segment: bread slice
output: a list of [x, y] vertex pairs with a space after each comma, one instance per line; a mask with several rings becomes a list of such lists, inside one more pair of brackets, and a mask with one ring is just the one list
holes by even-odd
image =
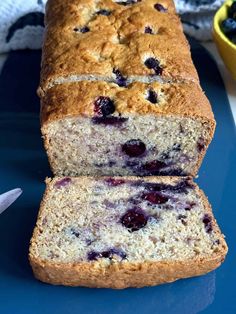
[[41, 79], [40, 83], [39, 94], [43, 95], [48, 89], [56, 84], [72, 81], [88, 80], [95, 81], [111, 81], [125, 84], [124, 80], [120, 81], [120, 77], [126, 78], [130, 81], [138, 81], [149, 78], [156, 81], [178, 81], [189, 80], [199, 82], [197, 73], [192, 61], [188, 43], [184, 35], [180, 21], [175, 12], [173, 0], [131, 0], [125, 1], [103, 0], [99, 1], [91, 0], [49, 0], [47, 4], [45, 21], [46, 27], [43, 47]]
[[209, 203], [201, 190], [187, 177], [150, 177], [146, 178], [128, 177], [103, 177], [97, 178], [83, 177], [77, 178], [69, 177], [46, 179], [47, 187], [41, 206], [36, 227], [31, 242], [29, 257], [35, 276], [40, 280], [48, 283], [75, 286], [115, 288], [138, 287], [149, 286], [174, 281], [181, 278], [202, 275], [218, 267], [223, 261], [227, 252], [227, 246], [213, 216]]
[[195, 176], [199, 168], [208, 146], [213, 136], [215, 125], [214, 117], [209, 103], [198, 84], [170, 84], [152, 83], [148, 84], [137, 82], [131, 84], [127, 87], [120, 87], [113, 83], [81, 81], [82, 82], [68, 83], [52, 87], [42, 99], [41, 117], [42, 133], [44, 138], [45, 146], [53, 173], [58, 176], [98, 175], [119, 176], [136, 175], [178, 175], [182, 176], [189, 175]]

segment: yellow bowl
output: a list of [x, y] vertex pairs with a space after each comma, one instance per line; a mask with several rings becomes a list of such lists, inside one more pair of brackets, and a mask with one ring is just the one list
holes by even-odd
[[233, 44], [225, 35], [222, 31], [220, 27], [221, 22], [228, 17], [228, 9], [231, 4], [234, 1], [230, 0], [226, 1], [216, 13], [214, 18], [213, 27], [213, 37], [219, 52], [226, 66], [231, 73], [234, 79], [236, 79], [236, 44]]

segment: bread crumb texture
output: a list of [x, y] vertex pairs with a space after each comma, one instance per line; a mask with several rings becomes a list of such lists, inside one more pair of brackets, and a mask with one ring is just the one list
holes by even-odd
[[[78, 267], [99, 273], [96, 286], [106, 286], [105, 277], [110, 272], [117, 272], [123, 277], [123, 286], [139, 286], [159, 283], [169, 281], [171, 268], [173, 280], [195, 274], [208, 271], [218, 266], [226, 254], [227, 246], [213, 216], [207, 200], [203, 194], [190, 178], [164, 177], [154, 178], [115, 177], [91, 178], [87, 177], [73, 178], [56, 178], [47, 181], [47, 189], [43, 199], [37, 223], [31, 243], [30, 252], [30, 259], [34, 270], [39, 274], [41, 280], [56, 283], [93, 286], [89, 276], [81, 281], [79, 272], [73, 280], [67, 271], [71, 270], [74, 275]], [[144, 278], [136, 279], [132, 284], [132, 274], [129, 269], [149, 264], [153, 272], [154, 282]], [[162, 274], [162, 280], [158, 271], [158, 265], [171, 265]], [[57, 279], [50, 278], [50, 268]], [[191, 270], [185, 267], [190, 264], [195, 267]], [[179, 271], [179, 265], [183, 265], [183, 272]], [[116, 287], [116, 283], [111, 283], [107, 286]], [[175, 278], [175, 263], [177, 273]], [[142, 266], [138, 271], [142, 273]], [[65, 274], [61, 272], [65, 267]]]

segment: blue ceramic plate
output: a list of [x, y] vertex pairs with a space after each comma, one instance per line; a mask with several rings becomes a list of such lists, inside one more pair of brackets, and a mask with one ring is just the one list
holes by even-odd
[[113, 290], [78, 288], [55, 286], [44, 284], [34, 279], [27, 258], [29, 242], [36, 219], [37, 213], [44, 188], [44, 178], [51, 175], [40, 136], [38, 115], [39, 107], [39, 102], [35, 94], [35, 90], [38, 83], [40, 51], [26, 51], [10, 53], [0, 76], [0, 193], [16, 187], [21, 187], [24, 192], [14, 205], [0, 215], [0, 314], [42, 314], [79, 314], [134, 313], [192, 314], [201, 312], [206, 313], [236, 313], [236, 260], [235, 255], [236, 227], [235, 188], [236, 164], [236, 143], [235, 128], [223, 83], [215, 64], [206, 51], [196, 43], [192, 43], [192, 54], [201, 79], [201, 84], [212, 104], [217, 122], [217, 128], [215, 136], [200, 171], [198, 182], [208, 196], [214, 210], [215, 215], [222, 229], [226, 236], [229, 247], [229, 253], [225, 262], [219, 269], [202, 277], [180, 280], [174, 283], [155, 287], [139, 289]]

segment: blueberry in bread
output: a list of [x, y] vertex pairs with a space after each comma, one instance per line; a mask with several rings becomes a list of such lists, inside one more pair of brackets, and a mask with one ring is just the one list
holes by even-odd
[[138, 82], [132, 83], [127, 86], [119, 86], [115, 83], [82, 81], [80, 82], [66, 83], [49, 88], [42, 100], [41, 123], [46, 148], [53, 173], [58, 176], [69, 175], [73, 176], [82, 175], [137, 175], [141, 176], [152, 175], [196, 175], [204, 155], [214, 133], [215, 123], [209, 102], [198, 85], [191, 83], [162, 84], [155, 82], [148, 84]]
[[79, 286], [116, 288], [139, 287], [164, 283], [187, 277], [202, 275], [218, 267], [224, 259], [227, 252], [227, 246], [212, 214], [209, 203], [201, 190], [187, 177], [150, 177], [146, 178], [128, 177], [82, 177], [78, 178], [68, 177], [61, 178], [57, 177], [53, 179], [47, 179], [47, 188], [41, 206], [36, 227], [32, 238], [29, 257], [35, 276], [39, 279], [47, 283]]

